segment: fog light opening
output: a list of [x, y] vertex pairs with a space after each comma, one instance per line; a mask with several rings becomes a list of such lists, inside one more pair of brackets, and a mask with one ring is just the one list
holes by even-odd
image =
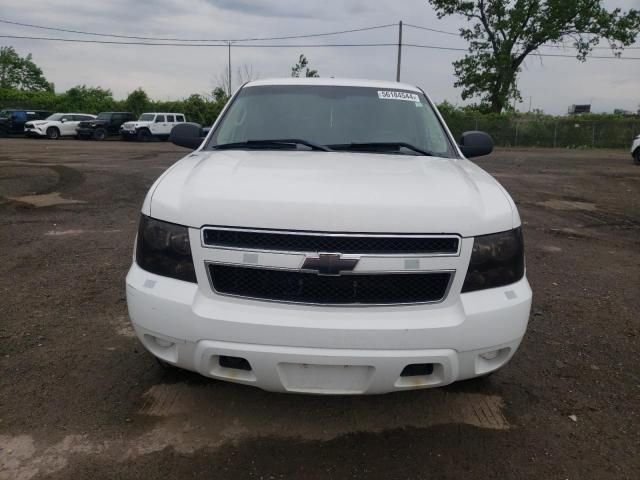
[[174, 342], [172, 342], [168, 340], [156, 337], [154, 337], [154, 340], [157, 345], [162, 348], [168, 348], [174, 345]]
[[228, 356], [224, 356], [220, 355], [218, 361], [220, 366], [226, 368], [247, 371], [251, 371], [252, 369], [250, 363], [246, 359], [241, 357]]
[[497, 358], [500, 353], [500, 350], [496, 350], [488, 352], [487, 352], [480, 354], [480, 357], [485, 360], [489, 361], [494, 359]]
[[429, 363], [424, 363], [422, 364], [412, 364], [405, 366], [403, 370], [400, 375], [402, 377], [421, 376], [425, 376], [433, 374], [433, 364]]

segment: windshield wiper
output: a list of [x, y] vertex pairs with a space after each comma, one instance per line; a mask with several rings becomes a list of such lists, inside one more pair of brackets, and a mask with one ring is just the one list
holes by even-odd
[[433, 152], [425, 150], [405, 142], [369, 142], [365, 143], [357, 143], [341, 144], [329, 145], [330, 148], [334, 150], [343, 150], [366, 151], [387, 151], [395, 148], [398, 150], [405, 148], [422, 155], [429, 156], [442, 156]]
[[211, 148], [220, 150], [227, 149], [254, 149], [283, 148], [290, 146], [302, 145], [308, 147], [313, 150], [329, 152], [332, 150], [326, 146], [300, 139], [270, 139], [266, 140], [248, 140], [244, 142], [238, 142], [215, 145]]

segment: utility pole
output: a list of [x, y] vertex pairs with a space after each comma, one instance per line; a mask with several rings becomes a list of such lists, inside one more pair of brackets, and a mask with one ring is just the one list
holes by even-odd
[[231, 84], [232, 80], [231, 57], [231, 43], [229, 40], [228, 45], [228, 96], [231, 97], [232, 93], [232, 88]]
[[397, 65], [397, 70], [396, 81], [400, 83], [401, 73], [401, 64], [402, 42], [402, 36], [403, 22], [399, 20], [398, 42]]

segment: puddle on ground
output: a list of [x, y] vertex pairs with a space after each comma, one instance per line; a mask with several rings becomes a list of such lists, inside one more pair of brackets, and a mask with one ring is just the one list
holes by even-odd
[[[184, 416], [201, 425], [211, 424], [220, 427], [231, 427], [241, 417], [243, 428], [257, 435], [285, 435], [292, 425], [296, 425], [295, 435], [310, 439], [329, 439], [355, 431], [377, 432], [397, 428], [408, 427], [423, 428], [439, 424], [462, 423], [489, 429], [508, 429], [509, 425], [502, 412], [503, 402], [500, 396], [477, 393], [453, 393], [440, 389], [419, 392], [397, 393], [399, 401], [391, 412], [388, 408], [388, 396], [348, 396], [339, 401], [334, 397], [302, 397], [295, 395], [277, 395], [279, 405], [285, 408], [265, 409], [261, 404], [252, 405], [256, 395], [246, 395], [241, 405], [234, 407], [215, 403], [224, 403], [222, 399], [212, 398], [211, 385], [196, 386], [182, 383], [154, 385], [145, 395], [145, 402], [139, 414], [161, 417], [175, 417]], [[301, 414], [300, 409], [311, 408], [321, 408], [326, 416], [319, 421], [317, 413], [307, 415]], [[349, 422], [345, 422], [344, 414], [345, 408], [349, 411]], [[260, 393], [259, 397], [270, 394]], [[290, 407], [282, 405], [289, 403]]]
[[123, 231], [119, 229], [105, 230], [95, 230], [73, 229], [69, 229], [67, 230], [52, 230], [45, 233], [46, 236], [69, 236], [80, 235], [88, 233], [118, 233]]
[[595, 204], [587, 202], [576, 201], [562, 200], [551, 199], [543, 202], [537, 202], [536, 204], [551, 209], [568, 211], [572, 210], [593, 211], [598, 210]]
[[394, 401], [390, 403], [390, 395], [328, 397], [274, 394], [235, 385], [213, 382], [199, 385], [183, 383], [154, 385], [144, 394], [144, 403], [137, 414], [158, 419], [156, 425], [145, 433], [113, 439], [92, 439], [86, 435], [69, 435], [53, 445], [47, 445], [29, 435], [0, 436], [0, 479], [30, 480], [36, 476], [50, 474], [65, 468], [73, 455], [80, 454], [100, 457], [115, 462], [131, 460], [169, 447], [182, 454], [189, 454], [204, 448], [217, 448], [253, 437], [269, 436], [321, 440], [329, 440], [349, 433], [364, 432], [376, 433], [408, 427], [421, 428], [444, 424], [464, 424], [486, 429], [507, 430], [510, 426], [503, 413], [503, 399], [497, 395], [436, 389], [390, 394]]
[[78, 200], [62, 198], [60, 192], [53, 192], [51, 193], [36, 195], [29, 195], [17, 197], [7, 197], [11, 200], [32, 205], [37, 208], [59, 205], [74, 204], [83, 204], [88, 202]]

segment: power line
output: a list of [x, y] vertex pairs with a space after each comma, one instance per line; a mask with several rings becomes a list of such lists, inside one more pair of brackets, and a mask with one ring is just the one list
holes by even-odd
[[[103, 44], [116, 45], [129, 45], [191, 47], [221, 47], [228, 48], [229, 44], [225, 43], [161, 43], [137, 41], [138, 42], [82, 39], [74, 39], [51, 37], [38, 37], [11, 35], [0, 35], [0, 38], [6, 38], [75, 43]], [[341, 43], [319, 44], [252, 44], [243, 43], [239, 44], [234, 44], [234, 48], [321, 48], [344, 47], [397, 47], [398, 43]], [[403, 46], [415, 48], [461, 52], [467, 52], [466, 48], [449, 47], [434, 45], [407, 43], [403, 43]], [[590, 55], [586, 58], [601, 59], [626, 60], [640, 60], [640, 57], [625, 57], [594, 55]], [[531, 55], [543, 57], [576, 58], [575, 55], [559, 54], [549, 54], [535, 53]]]
[[378, 25], [339, 31], [298, 35], [291, 35], [275, 37], [262, 37], [234, 39], [196, 39], [174, 38], [150, 37], [100, 33], [59, 28], [18, 22], [2, 19], [0, 19], [0, 23], [32, 28], [94, 36], [120, 38], [138, 40], [164, 41], [173, 42], [226, 42], [267, 41], [306, 38], [328, 36], [367, 31], [392, 27], [397, 25], [393, 24]]
[[[124, 45], [164, 46], [189, 47], [223, 47], [228, 48], [229, 43], [162, 43], [138, 41], [117, 41], [103, 40], [75, 39], [52, 37], [40, 37], [9, 35], [0, 35], [0, 38], [7, 38], [63, 42], [78, 43]], [[233, 44], [233, 48], [288, 48], [286, 47], [304, 48], [309, 47], [313, 48], [318, 47], [370, 47], [397, 46], [397, 43], [351, 43], [329, 44], [250, 44], [242, 43], [240, 44]]]
[[[418, 44], [404, 44], [404, 46], [418, 48], [434, 49], [438, 50], [457, 51], [469, 51], [465, 48], [448, 47]], [[633, 57], [593, 55], [589, 55], [585, 58], [602, 59], [631, 60], [640, 60], [640, 57]], [[576, 55], [562, 54], [547, 54], [532, 52], [531, 56], [549, 57], [572, 58], [576, 59]]]
[[404, 26], [406, 26], [411, 28], [429, 31], [437, 33], [445, 34], [454, 36], [458, 37], [461, 35], [457, 32], [451, 32], [432, 28], [405, 23]]
[[[404, 26], [412, 28], [438, 33], [459, 37], [460, 33], [453, 32], [436, 29], [428, 27], [409, 24], [405, 23]], [[555, 45], [543, 45], [539, 48], [555, 48], [560, 49], [573, 48], [577, 48], [573, 46]], [[610, 47], [594, 47], [593, 50], [610, 50]], [[635, 47], [631, 46], [629, 47], [624, 47], [624, 49], [631, 50], [640, 50], [640, 47]]]

